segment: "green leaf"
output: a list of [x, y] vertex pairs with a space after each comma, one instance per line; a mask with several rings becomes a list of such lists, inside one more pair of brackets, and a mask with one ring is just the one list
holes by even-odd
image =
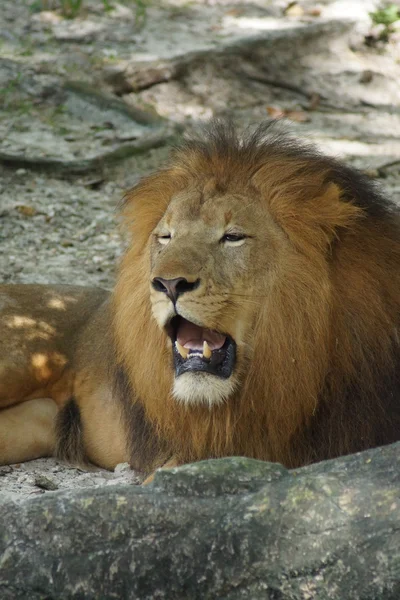
[[382, 24], [386, 26], [389, 26], [398, 20], [400, 20], [400, 11], [399, 7], [394, 4], [391, 4], [374, 12], [370, 13], [370, 16], [374, 24]]

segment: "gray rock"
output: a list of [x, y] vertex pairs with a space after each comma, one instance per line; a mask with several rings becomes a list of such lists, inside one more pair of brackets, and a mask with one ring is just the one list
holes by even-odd
[[32, 73], [24, 67], [18, 72], [16, 64], [9, 60], [0, 61], [0, 89], [3, 83], [3, 101], [0, 107], [0, 163], [16, 168], [16, 175], [21, 177], [28, 174], [28, 170], [38, 170], [65, 175], [80, 174], [98, 170], [109, 164], [116, 163], [123, 159], [165, 144], [173, 138], [176, 128], [164, 121], [152, 112], [128, 105], [123, 101], [82, 82], [63, 82], [55, 78], [51, 79]]
[[76, 598], [189, 599], [272, 599], [397, 600], [400, 596], [400, 519], [399, 502], [400, 480], [400, 444], [383, 448], [289, 472], [278, 465], [240, 458], [207, 461], [157, 473], [153, 484], [146, 487], [123, 485], [72, 492], [56, 492], [16, 504], [6, 501], [0, 507], [0, 586], [2, 599]]

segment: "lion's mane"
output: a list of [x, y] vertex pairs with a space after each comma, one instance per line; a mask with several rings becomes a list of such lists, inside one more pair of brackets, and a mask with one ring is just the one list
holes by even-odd
[[[125, 403], [132, 408], [130, 433], [136, 453], [132, 465], [148, 471], [158, 453], [150, 437], [155, 435], [164, 451], [184, 462], [212, 457], [240, 455], [281, 462], [289, 468], [391, 442], [400, 437], [400, 356], [398, 330], [400, 315], [400, 220], [397, 208], [382, 196], [373, 183], [361, 173], [319, 153], [313, 147], [297, 141], [267, 124], [241, 139], [231, 126], [215, 123], [204, 133], [176, 150], [168, 166], [143, 180], [127, 194], [124, 211], [132, 240], [122, 263], [114, 296], [114, 321], [118, 362], [125, 375]], [[253, 335], [254, 352], [245, 370], [238, 393], [219, 406], [183, 406], [171, 395], [173, 371], [165, 337], [151, 314], [149, 290], [150, 274], [149, 239], [173, 195], [195, 181], [206, 181], [213, 176], [222, 190], [234, 187], [236, 182], [258, 189], [270, 213], [296, 249], [295, 259], [286, 264], [283, 256], [276, 280], [260, 309]]]

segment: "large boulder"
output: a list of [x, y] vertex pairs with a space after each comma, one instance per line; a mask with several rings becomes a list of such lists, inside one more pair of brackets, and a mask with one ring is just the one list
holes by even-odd
[[400, 593], [400, 444], [390, 446], [292, 471], [278, 465], [240, 458], [207, 461], [157, 473], [154, 482], [146, 487], [123, 485], [69, 492], [48, 492], [40, 497], [19, 503], [4, 501], [0, 506], [0, 597], [4, 600], [22, 598], [29, 600], [74, 598], [85, 599], [230, 599], [270, 599], [399, 600]]

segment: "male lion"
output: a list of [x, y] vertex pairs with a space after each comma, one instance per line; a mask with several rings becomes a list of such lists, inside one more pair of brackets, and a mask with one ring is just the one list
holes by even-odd
[[382, 196], [364, 175], [265, 125], [240, 140], [231, 126], [216, 123], [174, 152], [170, 165], [141, 181], [126, 196], [123, 214], [132, 239], [121, 265], [114, 293], [80, 287], [23, 285], [1, 286], [0, 315], [0, 464], [54, 455], [74, 463], [90, 462], [108, 468], [125, 461], [148, 475], [157, 467], [214, 457], [240, 455], [278, 462], [293, 467], [400, 440], [400, 216], [397, 208]]

